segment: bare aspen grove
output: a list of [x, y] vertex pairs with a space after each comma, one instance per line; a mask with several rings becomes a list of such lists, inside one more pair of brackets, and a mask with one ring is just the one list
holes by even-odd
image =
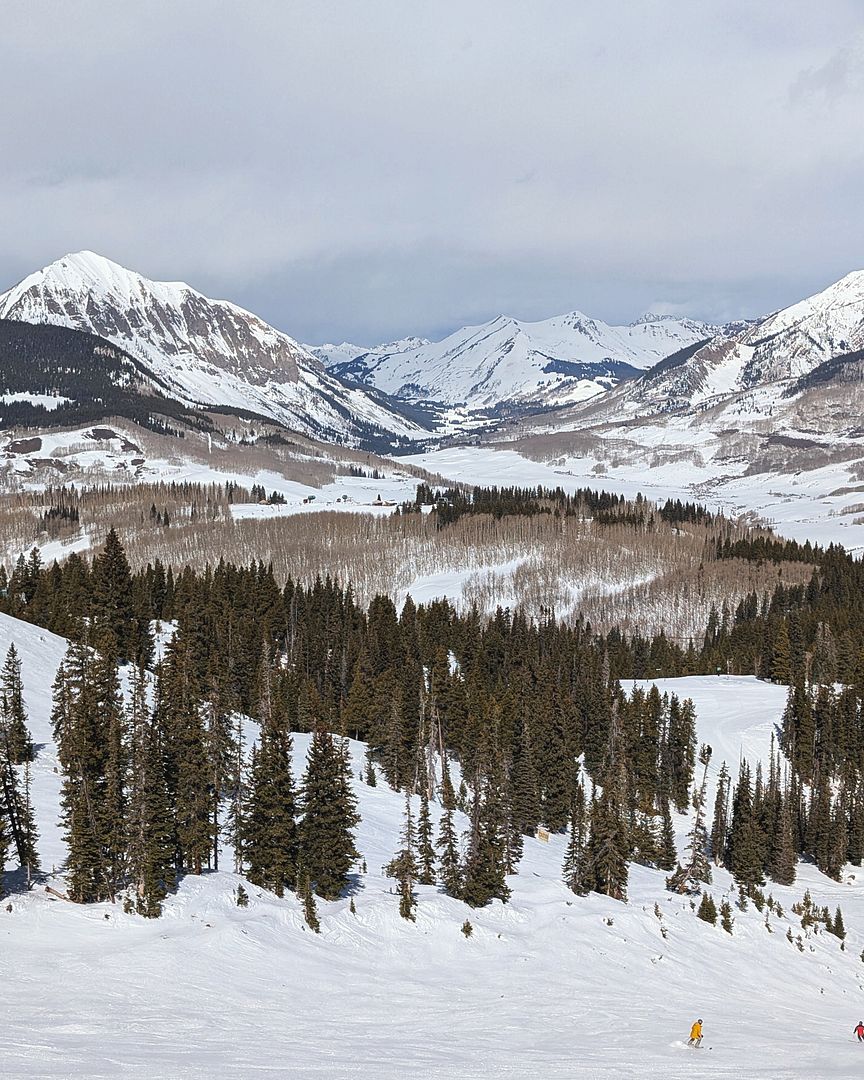
[[328, 577], [352, 587], [357, 602], [366, 606], [380, 593], [402, 600], [408, 593], [424, 599], [447, 594], [461, 610], [523, 609], [529, 617], [586, 618], [599, 631], [664, 635], [683, 644], [702, 633], [712, 609], [731, 610], [747, 595], [769, 596], [778, 584], [794, 585], [808, 582], [813, 566], [805, 561], [766, 562], [717, 556], [717, 539], [737, 540], [755, 535], [753, 530], [723, 518], [674, 524], [653, 513], [644, 522], [598, 520], [587, 511], [574, 515], [469, 513], [443, 526], [434, 513], [398, 512], [384, 516], [353, 512], [280, 513], [279, 506], [259, 517], [235, 517], [235, 508], [253, 501], [253, 493], [243, 485], [157, 484], [105, 485], [86, 489], [64, 486], [0, 496], [0, 537], [9, 573], [16, 558], [34, 545], [60, 541], [46, 551], [50, 560], [72, 550], [98, 550], [112, 527], [122, 538], [134, 571], [158, 561], [177, 570], [187, 566], [199, 570], [223, 560], [241, 566], [257, 560], [272, 566], [277, 579], [309, 584]]

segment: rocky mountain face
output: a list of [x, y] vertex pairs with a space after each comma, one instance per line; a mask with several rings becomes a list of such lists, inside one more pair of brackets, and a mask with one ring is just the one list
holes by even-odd
[[422, 436], [424, 429], [404, 408], [396, 407], [381, 395], [343, 382], [289, 336], [273, 328], [253, 314], [224, 300], [211, 300], [182, 282], [154, 282], [94, 253], [85, 251], [69, 255], [29, 276], [0, 297], [0, 318], [28, 323], [49, 324], [84, 331], [115, 344], [143, 365], [163, 392], [191, 406], [220, 406], [257, 413], [308, 434], [356, 443]]
[[731, 332], [727, 328], [706, 342], [693, 344], [662, 360], [644, 374], [599, 399], [549, 417], [548, 423], [580, 427], [628, 422], [669, 414], [702, 418], [706, 424], [722, 415], [727, 421], [730, 415], [749, 416], [752, 422], [770, 421], [777, 423], [799, 396], [820, 388], [824, 394], [838, 377], [850, 386], [855, 381], [849, 360], [864, 348], [864, 272], [854, 272], [814, 296]]
[[[816, 295], [754, 323], [727, 331], [675, 353], [639, 376], [590, 401], [502, 425], [492, 438], [533, 459], [554, 464], [568, 475], [630, 491], [680, 494], [721, 506], [730, 513], [752, 512], [780, 526], [787, 520], [791, 535], [843, 535], [846, 546], [861, 551], [864, 500], [864, 272], [851, 274]], [[830, 531], [824, 523], [826, 513], [832, 519]]]
[[316, 352], [333, 371], [410, 402], [430, 401], [446, 405], [462, 405], [483, 411], [503, 407], [547, 407], [581, 401], [601, 394], [676, 351], [713, 336], [717, 329], [695, 321], [648, 315], [627, 326], [611, 326], [577, 311], [538, 322], [524, 322], [502, 315], [486, 323], [460, 329], [437, 343], [410, 339], [364, 351], [352, 346], [320, 346]]

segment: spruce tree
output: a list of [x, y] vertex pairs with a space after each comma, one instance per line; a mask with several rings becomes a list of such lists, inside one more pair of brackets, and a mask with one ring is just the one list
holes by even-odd
[[[115, 652], [122, 662], [136, 658], [138, 628], [133, 607], [132, 577], [125, 552], [115, 530], [110, 528], [103, 550], [94, 559], [91, 574], [91, 629], [94, 643]], [[106, 645], [106, 639], [111, 639], [111, 644]]]
[[33, 747], [23, 700], [23, 688], [21, 674], [21, 662], [14, 644], [10, 644], [0, 676], [0, 746], [11, 765], [20, 765], [33, 758]]
[[310, 875], [301, 864], [298, 873], [297, 891], [302, 902], [305, 922], [314, 933], [320, 933], [320, 923]]
[[55, 680], [52, 720], [59, 761], [64, 774], [61, 799], [68, 852], [67, 865], [70, 897], [80, 903], [111, 899], [118, 888], [123, 856], [124, 820], [117, 817], [117, 802], [122, 786], [114, 772], [119, 770], [117, 672], [109, 657], [100, 656], [91, 649], [85, 634], [73, 637]]
[[571, 816], [570, 830], [562, 868], [563, 881], [574, 894], [582, 895], [590, 889], [589, 875], [586, 865], [586, 815], [584, 799], [584, 790], [580, 783], [578, 790], [582, 797], [575, 800]]
[[416, 855], [417, 839], [412, 812], [410, 795], [406, 794], [403, 824], [400, 836], [400, 847], [391, 862], [385, 867], [386, 874], [396, 879], [400, 901], [399, 906], [400, 915], [407, 920], [415, 921], [415, 909], [417, 901], [413, 886], [419, 875], [419, 867]]
[[496, 898], [506, 902], [510, 896], [510, 889], [506, 882], [507, 864], [507, 824], [498, 765], [493, 765], [482, 780], [479, 775], [475, 784], [475, 795], [464, 870], [462, 897], [472, 908], [484, 906]]
[[530, 743], [527, 724], [523, 722], [519, 741], [514, 754], [510, 781], [511, 793], [511, 809], [514, 828], [524, 835], [534, 835], [540, 819], [540, 803], [538, 791], [539, 786]]
[[716, 926], [717, 916], [717, 911], [715, 903], [713, 899], [707, 892], [702, 892], [702, 898], [697, 913], [699, 918]]
[[5, 807], [0, 799], [0, 900], [6, 895], [5, 884], [5, 877], [6, 863], [9, 847], [9, 834], [7, 824]]
[[146, 674], [139, 666], [133, 670], [127, 720], [130, 737], [130, 775], [128, 799], [128, 870], [138, 913], [146, 917], [158, 917], [162, 910], [162, 902], [174, 884], [173, 833], [172, 816], [165, 783], [164, 760], [159, 730], [151, 719], [146, 696]]
[[607, 895], [622, 902], [627, 900], [628, 869], [627, 858], [628, 843], [626, 827], [623, 819], [617, 785], [607, 783], [601, 795], [592, 806], [590, 825], [590, 838], [587, 845], [586, 860], [590, 889]]
[[173, 638], [157, 675], [156, 701], [156, 721], [163, 730], [167, 755], [166, 781], [173, 808], [176, 846], [175, 862], [178, 870], [200, 874], [211, 857], [214, 843], [211, 809], [213, 802], [213, 778], [206, 750], [206, 732], [200, 682], [192, 636], [181, 627]]
[[769, 876], [776, 883], [789, 886], [795, 882], [797, 864], [797, 854], [795, 848], [789, 796], [782, 801], [778, 822], [773, 836], [769, 838], [771, 846], [768, 869]]
[[248, 805], [244, 818], [243, 854], [248, 867], [247, 876], [253, 883], [270, 889], [281, 897], [286, 889], [293, 888], [297, 879], [298, 835], [296, 797], [291, 765], [292, 759], [292, 740], [285, 719], [275, 707], [262, 721], [261, 734], [252, 769]]
[[662, 823], [658, 846], [656, 864], [659, 870], [670, 871], [674, 869], [677, 863], [678, 857], [674, 828], [668, 801], [664, 799], [661, 818]]
[[463, 878], [459, 849], [458, 836], [454, 821], [454, 807], [444, 810], [439, 823], [439, 831], [436, 844], [439, 854], [439, 880], [446, 892], [453, 897], [461, 897]]
[[728, 900], [724, 899], [720, 907], [721, 926], [725, 931], [731, 935], [733, 931], [734, 920], [732, 916], [732, 910]]
[[710, 843], [711, 856], [715, 865], [720, 866], [725, 864], [729, 808], [730, 777], [725, 760], [721, 765], [715, 797]]
[[732, 817], [728, 849], [730, 868], [737, 883], [749, 888], [762, 885], [764, 881], [759, 840], [753, 809], [753, 792], [749, 767], [746, 762], [742, 762], [732, 804]]
[[435, 850], [432, 837], [432, 825], [428, 798], [425, 788], [421, 790], [417, 832], [417, 851], [419, 866], [418, 883], [425, 885], [435, 885]]
[[350, 786], [350, 777], [343, 751], [336, 746], [330, 733], [319, 728], [312, 736], [302, 787], [302, 802], [303, 816], [299, 833], [301, 862], [315, 892], [324, 899], [337, 900], [347, 885], [350, 868], [358, 856], [354, 841], [353, 830], [359, 822], [355, 798]]

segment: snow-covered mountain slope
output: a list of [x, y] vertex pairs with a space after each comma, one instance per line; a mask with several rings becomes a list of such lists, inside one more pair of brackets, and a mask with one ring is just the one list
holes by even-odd
[[716, 329], [690, 320], [648, 315], [627, 326], [612, 326], [576, 312], [537, 322], [523, 322], [503, 315], [479, 326], [464, 327], [438, 342], [426, 342], [406, 349], [404, 341], [393, 348], [383, 346], [342, 359], [327, 346], [320, 348], [334, 372], [374, 386], [389, 394], [413, 401], [431, 400], [446, 404], [465, 404], [474, 409], [488, 409], [503, 405], [553, 405], [583, 400], [601, 393], [668, 355], [713, 335]]
[[154, 282], [91, 252], [84, 251], [64, 257], [28, 277], [0, 297], [0, 318], [36, 323], [49, 323], [89, 332], [114, 343], [145, 364], [162, 392], [190, 404], [231, 407], [267, 416], [300, 431], [339, 440], [356, 441], [362, 435], [382, 432], [407, 437], [424, 433], [417, 423], [378, 395], [355, 386], [346, 386], [298, 343], [249, 312], [226, 301], [209, 299], [182, 282]]
[[[345, 342], [339, 344], [327, 343], [320, 345], [304, 345], [305, 349], [324, 363], [326, 367], [333, 367], [366, 357], [373, 358], [380, 356], [393, 355], [422, 347], [429, 344], [428, 339], [411, 336], [372, 347]], [[361, 366], [358, 370], [363, 370]]]
[[864, 350], [864, 271], [853, 272], [820, 293], [730, 333], [728, 328], [703, 345], [690, 345], [662, 360], [639, 378], [581, 409], [575, 408], [569, 418], [583, 426], [605, 420], [614, 421], [655, 414], [690, 410], [702, 411], [711, 406], [728, 404], [737, 396], [760, 390], [757, 409], [745, 404], [744, 412], [776, 410], [780, 403], [808, 385], [801, 382], [832, 359]]
[[746, 330], [740, 337], [742, 345], [754, 349], [742, 371], [741, 386], [750, 386], [766, 382], [805, 375], [820, 364], [836, 356], [864, 349], [864, 271], [854, 271], [823, 291], [771, 315]]
[[[473, 911], [430, 886], [418, 887], [417, 923], [401, 920], [391, 882], [380, 871], [396, 849], [404, 798], [381, 782], [374, 789], [354, 780], [362, 817], [356, 840], [366, 862], [350, 898], [319, 903], [322, 933], [310, 934], [293, 893], [282, 899], [247, 883], [249, 907], [235, 906], [236, 875], [225, 872], [185, 878], [158, 920], [145, 920], [110, 904], [78, 907], [43, 891], [15, 892], [0, 906], [0, 1022], [3, 1026], [3, 1075], [11, 1079], [219, 1079], [237, 1076], [396, 1080], [567, 1078], [673, 1080], [743, 1076], [757, 1080], [831, 1080], [858, 1075], [861, 1053], [852, 1036], [864, 990], [864, 884], [856, 867], [837, 883], [802, 865], [795, 886], [770, 888], [785, 914], [734, 910], [733, 934], [698, 920], [688, 899], [666, 892], [662, 872], [633, 866], [627, 905], [599, 896], [575, 897], [559, 881], [565, 838], [527, 839], [511, 902]], [[33, 770], [33, 791], [47, 883], [62, 893], [63, 838], [58, 822], [60, 784], [50, 726], [51, 683], [63, 652], [63, 639], [0, 615], [0, 655], [14, 642], [22, 658], [24, 693], [38, 754]], [[716, 747], [711, 772], [741, 752], [764, 759], [784, 700], [784, 689], [741, 677], [661, 680], [659, 688], [696, 701], [699, 739]], [[829, 934], [805, 931], [791, 909], [807, 887], [817, 905], [842, 908], [848, 934], [844, 952]], [[717, 901], [735, 895], [729, 875], [718, 869], [710, 890]], [[704, 1019], [705, 1047], [695, 1052], [684, 1045], [695, 1017]], [[309, 736], [296, 735], [295, 773], [303, 767]], [[363, 762], [364, 745], [351, 742], [356, 775]], [[680, 845], [691, 821], [683, 814], [675, 820]], [[467, 939], [460, 929], [467, 918], [474, 930]], [[802, 951], [785, 937], [801, 935]]]
[[[549, 485], [601, 486], [630, 495], [640, 492], [660, 499], [682, 497], [706, 503], [732, 515], [748, 513], [761, 518], [785, 535], [839, 542], [853, 550], [864, 550], [864, 272], [858, 271], [811, 298], [753, 324], [727, 328], [707, 342], [690, 344], [639, 376], [587, 401], [502, 423], [484, 438], [489, 445], [514, 450], [512, 475], [534, 476], [545, 469]], [[447, 450], [415, 457], [416, 463], [467, 482], [500, 482], [501, 462], [495, 453]]]

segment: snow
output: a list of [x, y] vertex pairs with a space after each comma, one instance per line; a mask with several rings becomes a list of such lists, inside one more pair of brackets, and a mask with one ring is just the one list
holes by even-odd
[[6, 404], [21, 403], [27, 403], [44, 407], [47, 411], [55, 411], [61, 404], [68, 403], [71, 399], [58, 395], [54, 395], [25, 392], [17, 392], [0, 395], [0, 403]]
[[[508, 1077], [685, 1078], [743, 1076], [771, 1080], [851, 1077], [860, 1073], [860, 1053], [851, 1032], [863, 1009], [864, 966], [857, 956], [864, 944], [864, 893], [857, 869], [838, 884], [803, 866], [793, 888], [770, 887], [788, 915], [770, 918], [773, 934], [753, 907], [735, 914], [734, 936], [698, 921], [687, 900], [665, 892], [660, 872], [633, 866], [628, 905], [597, 896], [573, 897], [558, 880], [565, 837], [527, 841], [511, 904], [472, 911], [429, 886], [418, 888], [417, 924], [404, 922], [380, 867], [393, 855], [403, 798], [382, 784], [372, 789], [357, 781], [362, 818], [357, 841], [368, 865], [352, 890], [357, 914], [349, 911], [349, 898], [319, 905], [321, 936], [306, 930], [294, 896], [281, 899], [249, 885], [249, 908], [237, 909], [232, 897], [239, 879], [227, 871], [185, 879], [160, 920], [147, 921], [109, 904], [81, 907], [53, 898], [39, 885], [30, 893], [14, 893], [0, 908], [0, 1000], [5, 1076], [17, 1078], [225, 1078], [240, 1075], [289, 1076], [294, 1080], [364, 1076], [383, 1080]], [[57, 823], [59, 779], [50, 738], [50, 685], [63, 652], [62, 638], [0, 615], [0, 652], [14, 640], [22, 656], [25, 697], [39, 753], [32, 773], [43, 860], [49, 871], [64, 855]], [[660, 681], [659, 688], [695, 699], [699, 737], [732, 762], [742, 747], [747, 754], [766, 754], [783, 691], [752, 679], [695, 677]], [[807, 886], [818, 904], [842, 905], [849, 933], [845, 952], [825, 933], [805, 940], [803, 954], [785, 939], [786, 927], [801, 931], [789, 909]], [[705, 1020], [705, 1045], [697, 1054], [683, 1044], [697, 1015]], [[730, 890], [729, 875], [717, 870], [712, 890], [718, 900]], [[309, 736], [297, 735], [295, 766], [301, 768]], [[356, 773], [363, 759], [363, 744], [350, 743]], [[467, 917], [475, 929], [469, 939], [460, 930]]]
[[[676, 453], [681, 444], [670, 438], [670, 459], [651, 461], [649, 450], [661, 451], [668, 428], [646, 426], [643, 432], [646, 456], [622, 455], [608, 463], [597, 453], [583, 455], [553, 454], [548, 461], [536, 461], [512, 449], [460, 446], [428, 451], [400, 459], [451, 479], [475, 485], [560, 487], [571, 492], [579, 488], [611, 491], [633, 499], [638, 493], [654, 501], [665, 502], [667, 498], [692, 500], [731, 516], [754, 515], [783, 536], [803, 542], [807, 540], [824, 545], [837, 542], [853, 553], [864, 551], [864, 516], [854, 507], [864, 499], [856, 473], [857, 460], [842, 461], [806, 471], [747, 473], [748, 460], [712, 460], [715, 447], [709, 434], [701, 433], [707, 451], [701, 459], [700, 431], [693, 432], [688, 460]], [[638, 428], [627, 431], [632, 439], [640, 436]]]
[[[627, 326], [611, 326], [575, 311], [571, 313], [536, 322], [520, 321], [503, 315], [480, 325], [463, 327], [439, 342], [421, 342], [410, 348], [403, 342], [346, 355], [347, 346], [321, 346], [317, 353], [338, 371], [363, 380], [381, 390], [413, 400], [429, 399], [453, 405], [466, 404], [473, 410], [491, 408], [503, 402], [541, 401], [547, 404], [563, 404], [591, 398], [619, 381], [614, 364], [621, 363], [644, 369], [677, 350], [709, 336], [713, 328], [686, 320], [652, 317]], [[548, 369], [555, 360], [588, 367], [586, 371], [568, 374]]]
[[354, 438], [361, 423], [398, 435], [418, 437], [426, 432], [359, 388], [350, 390], [323, 369], [319, 361], [294, 340], [247, 311], [225, 300], [211, 300], [182, 282], [154, 282], [89, 250], [67, 255], [30, 276], [0, 296], [0, 317], [71, 327], [101, 336], [143, 361], [176, 398], [190, 405], [231, 406], [272, 418], [305, 433]]

